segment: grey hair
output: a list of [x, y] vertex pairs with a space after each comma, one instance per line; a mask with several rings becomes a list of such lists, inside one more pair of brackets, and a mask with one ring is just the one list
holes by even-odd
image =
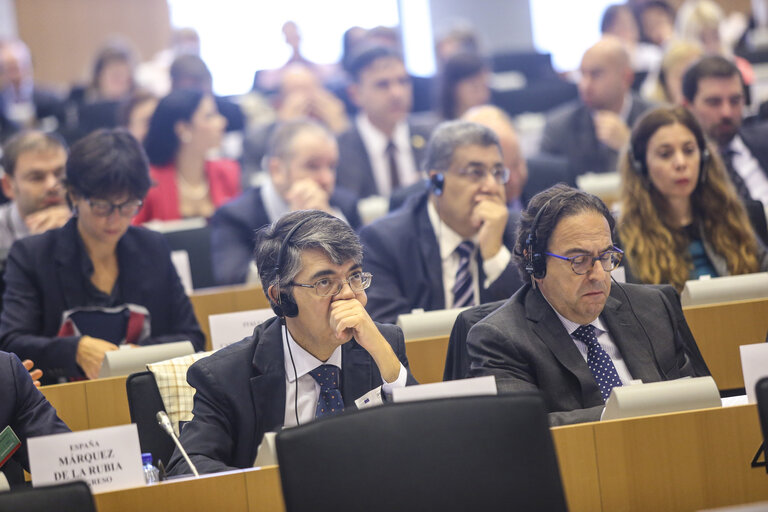
[[[269, 301], [273, 303], [268, 291], [270, 287], [280, 285], [287, 290], [287, 284], [293, 281], [301, 269], [301, 255], [304, 250], [318, 249], [324, 252], [331, 262], [336, 265], [341, 265], [350, 260], [362, 265], [362, 246], [358, 237], [347, 223], [327, 213], [317, 210], [301, 210], [286, 214], [269, 225], [259, 230], [256, 236], [255, 260], [264, 291]], [[278, 276], [277, 260], [286, 235], [296, 224], [305, 221], [290, 238], [281, 262]]]
[[286, 159], [291, 155], [293, 142], [297, 136], [307, 131], [311, 131], [317, 133], [325, 135], [330, 140], [335, 142], [335, 137], [331, 131], [325, 126], [311, 119], [299, 119], [281, 123], [275, 128], [269, 138], [266, 150], [265, 159], [274, 158]]
[[424, 169], [427, 173], [432, 170], [444, 171], [450, 168], [455, 150], [461, 146], [474, 145], [485, 147], [495, 145], [501, 153], [501, 147], [498, 137], [493, 130], [477, 123], [459, 120], [442, 122], [434, 131], [430, 139], [426, 152]]

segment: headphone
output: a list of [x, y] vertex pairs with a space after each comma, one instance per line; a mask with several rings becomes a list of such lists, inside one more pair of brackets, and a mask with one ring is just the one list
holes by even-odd
[[[630, 141], [629, 156], [631, 167], [638, 175], [647, 177], [648, 172], [644, 158], [638, 158], [636, 149], [635, 148], [635, 141]], [[706, 176], [709, 160], [711, 156], [709, 149], [706, 146], [705, 142], [703, 146], [699, 144], [700, 156], [700, 162], [699, 175], [697, 183], [697, 187], [702, 183], [706, 181]], [[697, 144], [699, 142], [697, 138]]]
[[552, 197], [539, 209], [533, 221], [527, 238], [525, 244], [525, 249], [527, 256], [525, 267], [525, 271], [534, 278], [539, 279], [544, 278], [546, 274], [546, 255], [536, 250], [537, 242], [537, 237], [536, 232], [541, 216], [555, 198], [556, 197]]
[[278, 299], [276, 303], [270, 299], [270, 304], [276, 315], [281, 318], [284, 324], [286, 317], [296, 317], [298, 314], [298, 305], [288, 293], [283, 293], [281, 289], [280, 280], [280, 275], [284, 258], [287, 251], [290, 239], [299, 228], [308, 221], [314, 217], [312, 215], [297, 222], [290, 230], [282, 241], [278, 254], [276, 264], [274, 270], [277, 276], [277, 289]]
[[443, 173], [435, 173], [430, 176], [430, 191], [436, 196], [441, 196], [443, 192], [445, 180], [445, 177]]

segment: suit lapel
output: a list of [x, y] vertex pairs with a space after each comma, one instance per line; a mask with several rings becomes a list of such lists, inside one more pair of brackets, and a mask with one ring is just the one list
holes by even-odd
[[251, 391], [251, 396], [256, 414], [257, 422], [261, 421], [261, 425], [256, 425], [254, 436], [260, 437], [263, 433], [279, 428], [284, 422], [286, 393], [282, 333], [282, 324], [277, 318], [260, 332], [258, 327], [254, 334], [259, 334], [259, 340], [254, 353], [253, 364], [255, 376], [250, 379]]
[[614, 342], [619, 349], [633, 379], [640, 379], [644, 382], [654, 382], [661, 379], [648, 340], [642, 328], [628, 306], [620, 301], [611, 294], [608, 298], [601, 317], [605, 323]]
[[151, 294], [153, 288], [157, 283], [150, 279], [146, 279], [147, 269], [156, 268], [157, 262], [150, 261], [134, 237], [135, 231], [140, 228], [130, 227], [118, 243], [117, 247], [118, 263], [120, 270], [118, 278], [120, 282], [120, 289], [124, 302], [138, 304], [147, 304], [146, 298]]
[[371, 382], [372, 378], [372, 359], [365, 350], [353, 339], [342, 346], [342, 385], [341, 392], [346, 407], [352, 407], [355, 401], [374, 387]]
[[58, 268], [56, 273], [66, 310], [85, 303], [85, 281], [87, 277], [82, 275], [80, 257], [80, 245], [79, 234], [77, 230], [77, 217], [72, 217], [65, 226], [55, 232], [56, 240], [55, 260]]
[[593, 403], [597, 400], [602, 401], [602, 396], [595, 380], [586, 362], [578, 350], [574, 342], [567, 332], [552, 308], [547, 302], [539, 291], [531, 289], [528, 293], [525, 304], [527, 317], [531, 323], [531, 327], [533, 331], [551, 351], [553, 355], [578, 381], [580, 388], [582, 404]]
[[369, 154], [358, 129], [355, 124], [353, 142], [355, 147], [352, 154], [356, 154], [360, 155], [360, 160], [358, 163], [358, 170], [360, 196], [365, 197], [371, 195], [375, 195], [379, 192], [373, 175], [373, 171]]
[[442, 266], [437, 237], [428, 216], [427, 205], [430, 195], [429, 193], [425, 193], [423, 198], [417, 202], [415, 215], [417, 226], [419, 245], [419, 249], [422, 257], [423, 267], [423, 274], [426, 275], [431, 296], [429, 301], [424, 302], [435, 305], [431, 309], [445, 309], [445, 296], [442, 277]]

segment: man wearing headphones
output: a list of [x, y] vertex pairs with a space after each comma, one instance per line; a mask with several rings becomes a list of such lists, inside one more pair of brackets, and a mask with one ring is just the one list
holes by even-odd
[[705, 365], [692, 362], [686, 352], [696, 346], [679, 304], [669, 300], [664, 291], [654, 287], [616, 283], [612, 286], [610, 273], [620, 262], [623, 253], [612, 244], [614, 221], [606, 206], [596, 197], [563, 185], [557, 185], [534, 196], [522, 216], [514, 252], [521, 274], [531, 279], [503, 305], [473, 327], [467, 337], [470, 366], [469, 376], [494, 375], [500, 392], [539, 389], [550, 412], [550, 423], [555, 425], [599, 420], [612, 388], [638, 379], [646, 383], [709, 374]]
[[[372, 275], [362, 270], [362, 249], [356, 235], [346, 223], [327, 213], [316, 210], [303, 210], [287, 214], [259, 232], [255, 260], [265, 292], [278, 318], [270, 319], [256, 328], [252, 336], [218, 351], [190, 367], [186, 379], [196, 390], [192, 419], [182, 430], [181, 441], [201, 474], [252, 467], [264, 433], [309, 422], [317, 417], [355, 408], [356, 400], [364, 396], [363, 402], [376, 402], [393, 388], [416, 383], [409, 371], [402, 331], [396, 326], [375, 324], [364, 308]], [[169, 474], [183, 474], [191, 471], [177, 449], [170, 461]]]
[[506, 298], [522, 285], [512, 262], [511, 252], [514, 242], [514, 226], [517, 217], [507, 209], [505, 197], [505, 185], [509, 178], [509, 170], [504, 166], [498, 137], [492, 130], [479, 124], [463, 121], [451, 121], [439, 125], [429, 141], [425, 165], [430, 177], [430, 189], [410, 198], [403, 206], [362, 229], [360, 235], [364, 248], [365, 265], [376, 277], [369, 293], [368, 312], [379, 322], [395, 322], [399, 314], [410, 313], [413, 308], [432, 310], [469, 306]]

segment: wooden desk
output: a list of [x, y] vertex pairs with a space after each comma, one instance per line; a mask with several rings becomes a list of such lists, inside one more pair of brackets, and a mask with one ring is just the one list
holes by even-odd
[[411, 370], [412, 374], [420, 384], [439, 382], [443, 381], [443, 376], [449, 337], [446, 335], [441, 337], [425, 338], [410, 340], [406, 340], [406, 352]]
[[43, 394], [56, 409], [59, 416], [73, 431], [77, 431], [131, 423], [125, 383], [127, 376], [118, 377], [45, 386], [39, 388]]
[[692, 306], [684, 308], [685, 317], [714, 379], [721, 390], [744, 388], [739, 347], [741, 345], [764, 342], [768, 329], [768, 299], [754, 299], [701, 306]]
[[208, 319], [209, 315], [268, 308], [269, 304], [260, 286], [246, 285], [235, 285], [231, 286], [217, 287], [197, 290], [189, 297], [200, 327], [206, 337], [206, 350], [211, 350], [210, 330]]

